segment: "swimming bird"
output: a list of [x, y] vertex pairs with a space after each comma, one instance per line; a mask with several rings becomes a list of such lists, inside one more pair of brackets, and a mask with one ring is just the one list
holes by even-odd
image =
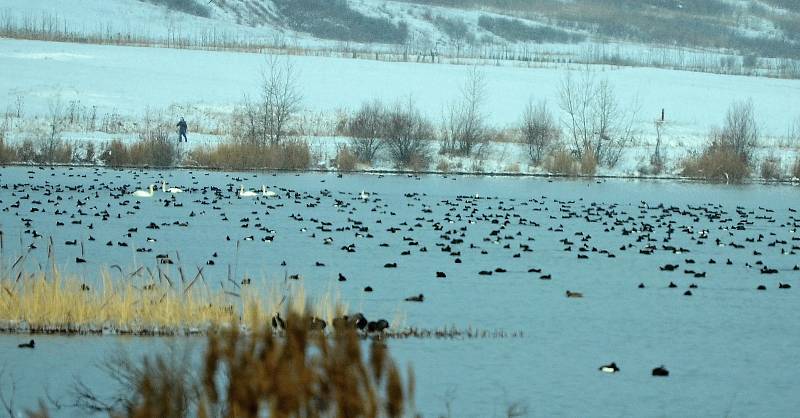
[[566, 291], [566, 296], [569, 298], [582, 298], [583, 296], [583, 294], [579, 292], [573, 292], [569, 290]]
[[615, 362], [606, 365], [600, 366], [599, 370], [606, 373], [614, 373], [619, 372], [620, 369], [617, 366]]
[[262, 185], [262, 192], [261, 194], [266, 197], [273, 197], [277, 196], [277, 193], [271, 190], [267, 190], [265, 185]]
[[423, 302], [424, 300], [424, 296], [423, 294], [419, 294], [419, 295], [405, 298], [405, 301], [414, 302]]
[[255, 192], [248, 190], [244, 190], [244, 186], [240, 184], [240, 189], [238, 193], [239, 197], [256, 197], [258, 194]]
[[32, 338], [28, 343], [23, 343], [18, 345], [18, 348], [31, 348], [31, 349], [35, 348], [35, 342]]
[[137, 197], [143, 197], [148, 198], [153, 196], [154, 194], [154, 184], [150, 184], [148, 190], [137, 190], [131, 194]]
[[362, 190], [360, 194], [359, 193], [359, 198], [363, 200], [368, 200], [370, 196], [370, 195], [363, 190]]
[[669, 371], [662, 365], [652, 370], [652, 376], [659, 376], [664, 377], [669, 376]]
[[175, 187], [169, 187], [169, 189], [166, 185], [166, 181], [162, 180], [162, 191], [166, 193], [170, 193], [174, 194], [179, 193], [183, 193], [183, 190], [179, 188]]

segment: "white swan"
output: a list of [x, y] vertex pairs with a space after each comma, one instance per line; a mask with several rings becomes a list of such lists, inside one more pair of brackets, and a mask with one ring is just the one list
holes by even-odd
[[241, 185], [240, 188], [240, 190], [238, 194], [241, 197], [254, 197], [258, 195], [257, 193], [249, 190], [245, 191], [243, 185]]
[[267, 190], [265, 185], [262, 185], [262, 195], [268, 197], [273, 197], [277, 196], [277, 193], [271, 190]]
[[167, 188], [164, 180], [162, 180], [162, 191], [166, 193], [183, 193], [183, 190], [179, 188], [175, 187], [171, 187]]
[[363, 200], [365, 200], [369, 199], [370, 195], [363, 190], [362, 190], [360, 194], [359, 193], [359, 198]]
[[151, 184], [148, 190], [137, 190], [131, 194], [137, 197], [144, 197], [148, 198], [153, 196], [154, 194], [154, 186], [155, 185]]

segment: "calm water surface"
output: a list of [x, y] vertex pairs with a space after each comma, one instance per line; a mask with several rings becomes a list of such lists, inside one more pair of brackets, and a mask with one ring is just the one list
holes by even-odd
[[[461, 340], [391, 340], [389, 346], [401, 365], [413, 365], [417, 380], [417, 407], [426, 418], [445, 414], [448, 399], [454, 416], [483, 417], [505, 416], [505, 408], [515, 401], [527, 406], [531, 416], [795, 416], [800, 407], [796, 369], [800, 331], [797, 290], [800, 260], [791, 247], [800, 245], [795, 208], [800, 210], [800, 189], [787, 186], [725, 186], [653, 181], [553, 181], [525, 178], [441, 177], [305, 174], [227, 173], [178, 171], [130, 171], [0, 168], [0, 220], [8, 259], [35, 241], [38, 247], [27, 260], [31, 268], [47, 261], [45, 238], [33, 239], [31, 229], [54, 240], [61, 269], [93, 278], [99, 269], [116, 264], [131, 272], [137, 265], [156, 267], [155, 254], [168, 253], [193, 275], [201, 267], [211, 285], [234, 289], [227, 278], [248, 275], [260, 283], [283, 283], [285, 275], [298, 273], [312, 298], [334, 289], [356, 310], [393, 320], [400, 311], [407, 325], [433, 328], [450, 325], [523, 332], [524, 338]], [[0, 335], [0, 362], [17, 381], [17, 405], [32, 406], [47, 390], [65, 400], [75, 376], [107, 390], [110, 381], [94, 366], [119, 349], [136, 356], [161, 352], [172, 346], [202, 346], [202, 338], [38, 337], [35, 351], [15, 348], [29, 336]], [[188, 191], [172, 199], [162, 192], [149, 199], [113, 197], [163, 180]], [[262, 184], [281, 193], [279, 198], [236, 199], [238, 185], [260, 190]], [[672, 373], [668, 379], [651, 378], [649, 370], [663, 363]], [[615, 360], [622, 371], [614, 376], [598, 372], [598, 366]], [[74, 238], [83, 243], [87, 264], [74, 264], [81, 247], [63, 245]], [[406, 296], [425, 294], [422, 304], [402, 302]], [[500, 267], [508, 271], [483, 277], [477, 272]], [[584, 293], [582, 300], [565, 298], [567, 289]], [[659, 271], [666, 263], [679, 264], [676, 272]], [[759, 274], [763, 265], [779, 270], [777, 274]], [[707, 273], [703, 279], [683, 272], [687, 269]], [[639, 254], [648, 245], [656, 246], [652, 255]], [[777, 290], [778, 282], [793, 284], [793, 289]], [[371, 195], [365, 202], [356, 195], [363, 190]], [[688, 250], [677, 255], [664, 245]], [[59, 410], [57, 415], [81, 415], [74, 411]], [[694, 282], [693, 297], [682, 294]], [[216, 251], [216, 266], [205, 265]], [[435, 279], [436, 271], [446, 272], [447, 279]], [[399, 263], [395, 270], [382, 267], [389, 262]], [[337, 282], [339, 272], [348, 277], [347, 282]], [[341, 250], [355, 243], [355, 253]], [[540, 280], [540, 274], [550, 274], [553, 280]], [[160, 229], [144, 228], [153, 221]], [[168, 274], [178, 277], [175, 265]], [[760, 283], [769, 290], [755, 291]], [[376, 291], [363, 293], [368, 284]]]

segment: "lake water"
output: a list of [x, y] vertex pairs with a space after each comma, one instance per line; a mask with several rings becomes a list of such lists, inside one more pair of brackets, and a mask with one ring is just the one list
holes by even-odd
[[[531, 416], [794, 416], [800, 408], [795, 365], [800, 361], [800, 313], [797, 294], [800, 236], [797, 232], [800, 189], [790, 186], [723, 186], [669, 181], [555, 180], [533, 178], [351, 175], [239, 173], [140, 170], [64, 169], [0, 168], [0, 226], [4, 232], [6, 258], [18, 254], [34, 241], [38, 247], [27, 260], [31, 268], [47, 262], [46, 237], [54, 237], [56, 256], [65, 271], [92, 277], [101, 268], [116, 264], [131, 272], [137, 265], [156, 266], [155, 254], [169, 254], [193, 275], [199, 267], [212, 285], [235, 290], [226, 278], [247, 275], [255, 281], [281, 283], [288, 274], [298, 274], [312, 298], [334, 289], [354, 310], [393, 321], [399, 311], [408, 325], [431, 328], [451, 326], [523, 332], [522, 338], [459, 340], [411, 339], [389, 341], [391, 352], [401, 365], [412, 365], [416, 373], [418, 411], [428, 418], [445, 414], [448, 398], [455, 417], [501, 417], [512, 402], [526, 405]], [[17, 380], [17, 405], [32, 406], [48, 386], [55, 397], [65, 396], [75, 375], [104, 388], [109, 381], [94, 365], [121, 348], [135, 355], [158, 353], [173, 345], [203, 345], [199, 338], [53, 337], [36, 336], [36, 350], [19, 350], [15, 345], [30, 338], [26, 335], [0, 335], [0, 362]], [[158, 191], [153, 198], [133, 198], [129, 192], [162, 182], [188, 190], [174, 198]], [[263, 183], [280, 197], [236, 198], [240, 185], [259, 191]], [[612, 375], [599, 372], [597, 367], [615, 360], [622, 372]], [[669, 378], [653, 378], [650, 369], [663, 364], [670, 370]], [[403, 302], [404, 298], [424, 293], [424, 303]], [[566, 298], [566, 290], [581, 292], [584, 298]], [[665, 264], [678, 264], [676, 271], [660, 271]], [[75, 265], [74, 258], [83, 255], [89, 262]], [[763, 267], [777, 270], [777, 274], [760, 274]], [[778, 289], [778, 283], [790, 283], [793, 289]], [[365, 201], [357, 196], [362, 190], [371, 195]], [[480, 275], [501, 267], [507, 272]], [[73, 239], [84, 244], [76, 246], [63, 245]], [[436, 279], [436, 271], [446, 272], [447, 278]], [[694, 283], [693, 296], [682, 295]], [[63, 409], [57, 415], [81, 414]], [[355, 253], [342, 250], [355, 243]], [[706, 274], [697, 278], [684, 270]], [[160, 229], [144, 228], [153, 221]], [[33, 228], [44, 237], [33, 239]]]

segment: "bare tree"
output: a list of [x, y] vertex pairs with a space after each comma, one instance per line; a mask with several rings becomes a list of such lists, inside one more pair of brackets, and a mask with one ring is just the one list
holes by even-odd
[[531, 98], [525, 109], [522, 122], [520, 128], [523, 141], [527, 146], [530, 159], [535, 164], [539, 163], [547, 150], [551, 145], [558, 141], [560, 132], [544, 100], [535, 104]]
[[383, 127], [387, 112], [383, 104], [377, 100], [363, 103], [359, 109], [347, 123], [347, 130], [351, 139], [349, 144], [359, 160], [363, 162], [370, 163], [375, 159], [382, 146], [381, 138]]
[[71, 150], [63, 145], [62, 135], [65, 129], [64, 107], [60, 94], [48, 102], [48, 113], [46, 119], [47, 126], [46, 131], [41, 133], [38, 141], [37, 158], [41, 163], [51, 164], [55, 162], [67, 162], [71, 159], [71, 155], [62, 155], [66, 153], [71, 154]]
[[736, 102], [731, 105], [726, 115], [725, 123], [720, 133], [719, 138], [723, 145], [729, 146], [738, 154], [742, 161], [748, 164], [751, 162], [753, 149], [757, 146], [759, 138], [759, 128], [756, 122], [752, 100], [741, 102]]
[[289, 124], [299, 110], [302, 97], [298, 87], [297, 73], [289, 58], [282, 59], [274, 55], [268, 55], [264, 67], [261, 72], [262, 82], [260, 92], [260, 101], [257, 106], [258, 122], [258, 131], [256, 137], [262, 145], [271, 144], [278, 144], [286, 137]]
[[796, 120], [791, 122], [787, 130], [787, 138], [786, 145], [789, 147], [795, 147], [800, 146], [800, 115], [794, 119]]
[[430, 142], [434, 137], [433, 128], [430, 122], [425, 119], [410, 97], [406, 105], [399, 103], [387, 114], [384, 134], [387, 147], [390, 155], [397, 166], [410, 167], [420, 164], [427, 165], [429, 158]]
[[488, 136], [488, 130], [486, 126], [486, 116], [483, 109], [487, 90], [485, 76], [474, 66], [470, 71], [461, 89], [461, 96], [458, 101], [451, 103], [445, 111], [442, 144], [442, 150], [447, 153], [466, 156], [470, 156], [487, 142]]
[[634, 135], [633, 124], [637, 111], [634, 104], [630, 111], [621, 108], [612, 85], [605, 79], [597, 80], [593, 72], [585, 69], [577, 82], [569, 72], [562, 81], [559, 92], [560, 98], [560, 107], [564, 113], [562, 121], [570, 137], [572, 152], [581, 160], [586, 153], [592, 153], [595, 159], [602, 164], [612, 167], [616, 164], [624, 147], [632, 142]]

